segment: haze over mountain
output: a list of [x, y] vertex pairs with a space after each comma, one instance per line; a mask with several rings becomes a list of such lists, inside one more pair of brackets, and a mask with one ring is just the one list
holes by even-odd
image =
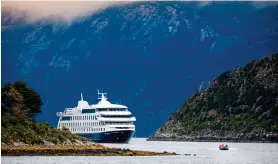
[[[2, 84], [19, 80], [25, 81], [41, 95], [44, 103], [43, 113], [37, 118], [41, 121], [46, 121], [55, 127], [57, 123], [56, 112], [64, 110], [64, 108], [76, 106], [82, 92], [85, 100], [92, 104], [96, 102], [98, 88], [108, 92], [108, 98], [113, 102], [122, 103], [127, 106], [137, 118], [136, 127], [136, 137], [147, 137], [154, 133], [185, 101], [195, 93], [202, 81], [206, 83], [212, 80], [220, 74], [237, 66], [242, 66], [252, 60], [278, 52], [278, 8], [276, 4], [266, 3], [228, 2], [230, 3], [215, 2], [210, 4], [182, 2], [136, 2], [127, 4], [100, 6], [94, 10], [88, 6], [86, 14], [78, 14], [77, 10], [69, 15], [64, 17], [46, 14], [29, 19], [28, 14], [17, 18], [18, 14], [12, 13], [7, 9], [2, 11], [2, 37], [1, 41], [2, 47]], [[16, 13], [25, 13], [23, 9]], [[53, 12], [59, 14], [64, 12]]]

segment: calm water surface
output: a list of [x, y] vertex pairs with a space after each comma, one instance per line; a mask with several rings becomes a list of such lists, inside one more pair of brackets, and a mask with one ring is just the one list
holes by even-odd
[[[252, 143], [228, 143], [230, 150], [228, 151], [222, 151], [218, 150], [218, 145], [221, 143], [209, 142], [166, 142], [146, 141], [146, 139], [138, 138], [131, 140], [130, 144], [103, 144], [110, 147], [125, 148], [140, 150], [145, 150], [163, 152], [163, 151], [174, 152], [184, 155], [176, 156], [148, 157], [124, 157], [120, 156], [112, 157], [98, 157], [76, 156], [63, 156], [58, 157], [54, 156], [48, 157], [37, 156], [25, 157], [1, 157], [3, 164], [65, 164], [69, 163], [74, 164], [116, 164], [120, 163], [125, 164], [159, 164], [163, 163], [168, 164], [278, 164], [278, 144]], [[183, 154], [196, 154], [196, 156], [186, 156]]]

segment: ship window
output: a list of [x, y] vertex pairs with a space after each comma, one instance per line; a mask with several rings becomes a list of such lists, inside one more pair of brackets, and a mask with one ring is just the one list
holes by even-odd
[[95, 109], [82, 109], [82, 113], [95, 113]]
[[130, 116], [120, 115], [114, 115], [112, 116], [102, 116], [105, 118], [118, 118], [116, 117], [125, 118], [130, 118]]
[[61, 118], [61, 121], [67, 121], [71, 120], [71, 117], [67, 116], [65, 116]]

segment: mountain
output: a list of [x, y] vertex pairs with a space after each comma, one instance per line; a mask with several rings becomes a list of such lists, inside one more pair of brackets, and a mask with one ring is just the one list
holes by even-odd
[[127, 106], [137, 118], [136, 125], [136, 137], [149, 137], [161, 125], [191, 96], [202, 81], [210, 81], [222, 72], [244, 64], [251, 60], [260, 58], [267, 54], [278, 52], [278, 9], [276, 5], [255, 6], [250, 2], [213, 2], [203, 6], [198, 2], [137, 2], [122, 6], [113, 6], [101, 11], [95, 12], [85, 18], [81, 18], [69, 25], [49, 20], [43, 20], [32, 23], [26, 23], [24, 19], [14, 20], [11, 13], [7, 13], [2, 10], [1, 41], [1, 60], [2, 86], [7, 82], [24, 81], [39, 93], [44, 103], [42, 113], [36, 117], [39, 121], [46, 122], [53, 126], [57, 126], [56, 112], [62, 111], [66, 108], [76, 106], [82, 92], [85, 99], [91, 104], [96, 103], [97, 95], [97, 89], [103, 89], [111, 102], [121, 103]]
[[149, 140], [171, 140], [194, 141], [255, 141], [278, 142], [278, 53], [273, 55], [259, 60], [252, 61], [242, 68], [238, 67], [230, 71], [225, 72], [218, 77], [206, 86], [201, 85], [198, 91], [182, 105], [180, 109], [172, 115], [168, 121], [161, 127], [158, 130]]

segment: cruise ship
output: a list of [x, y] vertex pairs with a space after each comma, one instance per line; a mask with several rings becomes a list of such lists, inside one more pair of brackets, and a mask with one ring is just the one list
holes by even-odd
[[135, 131], [135, 127], [134, 123], [136, 119], [128, 109], [126, 106], [118, 104], [113, 104], [108, 101], [107, 97], [107, 93], [100, 93], [98, 90], [98, 97], [99, 101], [97, 104], [89, 105], [87, 101], [84, 101], [81, 92], [81, 99], [82, 100], [78, 101], [77, 107], [71, 108], [67, 108], [62, 112], [58, 112], [57, 115], [59, 118], [57, 128], [62, 129], [63, 127], [67, 128], [71, 132], [83, 137], [87, 138], [94, 142], [99, 143], [128, 143], [133, 135]]

